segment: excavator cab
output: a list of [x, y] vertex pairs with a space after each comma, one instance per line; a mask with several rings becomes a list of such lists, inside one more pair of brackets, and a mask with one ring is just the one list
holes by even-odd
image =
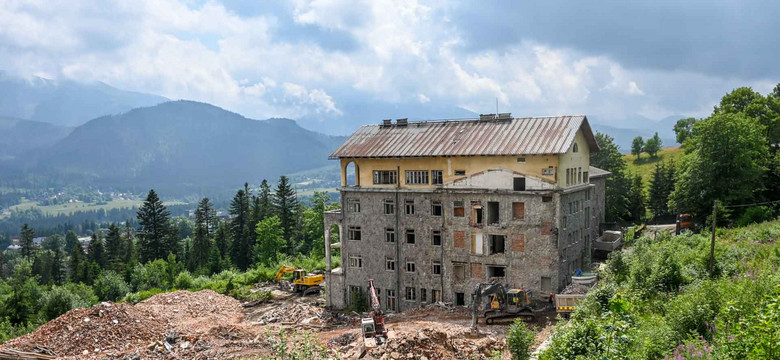
[[492, 295], [490, 303], [490, 309], [493, 310], [497, 310], [501, 309], [501, 300], [497, 294], [493, 294], [495, 295]]
[[507, 301], [510, 306], [521, 307], [525, 307], [530, 305], [531, 303], [532, 294], [531, 290], [523, 289], [510, 289], [507, 293]]

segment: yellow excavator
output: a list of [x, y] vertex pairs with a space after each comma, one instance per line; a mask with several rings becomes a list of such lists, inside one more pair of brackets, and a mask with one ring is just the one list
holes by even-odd
[[[300, 292], [304, 295], [308, 293], [319, 292], [321, 284], [324, 282], [324, 276], [321, 274], [309, 274], [306, 269], [292, 267], [284, 265], [281, 265], [275, 277], [275, 282], [278, 282], [282, 288], [289, 288], [288, 285], [292, 285], [292, 290], [297, 293]], [[286, 281], [282, 281], [282, 276], [287, 273], [293, 273], [293, 279], [291, 283], [287, 283]]]
[[[480, 313], [484, 318], [487, 325], [510, 322], [516, 318], [520, 318], [524, 321], [530, 322], [535, 321], [536, 317], [533, 307], [532, 294], [530, 290], [524, 288], [518, 289], [509, 289], [504, 285], [494, 282], [489, 283], [482, 283], [476, 286], [472, 298], [473, 303], [472, 322], [472, 328], [476, 329]], [[483, 307], [483, 298], [489, 298], [489, 304]]]

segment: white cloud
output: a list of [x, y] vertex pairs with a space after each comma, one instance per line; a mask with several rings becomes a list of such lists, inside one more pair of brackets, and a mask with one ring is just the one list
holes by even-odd
[[[210, 102], [252, 117], [289, 116], [349, 117], [348, 106], [356, 98], [398, 103], [435, 103], [468, 109], [478, 113], [493, 111], [497, 98], [502, 109], [528, 115], [582, 113], [617, 119], [638, 114], [691, 114], [709, 111], [711, 102], [733, 87], [751, 83], [735, 79], [724, 79], [687, 72], [629, 69], [607, 56], [585, 54], [528, 39], [496, 49], [466, 50], [459, 25], [448, 17], [449, 2], [406, 0], [292, 0], [290, 12], [251, 16], [236, 14], [215, 0], [196, 5], [186, 0], [141, 0], [134, 2], [114, 1], [78, 3], [60, 1], [0, 2], [0, 68], [24, 76], [39, 74], [81, 80], [100, 80], [124, 89], [155, 93], [174, 99], [183, 98]], [[318, 44], [315, 38], [336, 31], [355, 40], [355, 47], [349, 50], [331, 50]], [[296, 31], [295, 24], [321, 31], [310, 41], [285, 40], [279, 32]], [[283, 16], [294, 28], [280, 28]], [[685, 96], [697, 88], [696, 96]], [[358, 123], [373, 119], [353, 119]]]

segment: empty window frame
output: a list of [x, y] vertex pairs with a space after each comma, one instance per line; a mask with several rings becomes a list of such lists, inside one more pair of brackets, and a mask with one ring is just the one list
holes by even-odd
[[349, 264], [351, 268], [362, 268], [363, 263], [362, 261], [362, 257], [359, 255], [350, 255], [349, 258]]
[[471, 224], [474, 225], [479, 225], [483, 224], [483, 211], [481, 203], [477, 201], [472, 201], [471, 205], [472, 207], [472, 211]]
[[442, 271], [442, 269], [441, 262], [437, 261], [433, 261], [432, 264], [432, 274], [437, 275], [441, 275]]
[[358, 199], [348, 199], [347, 202], [347, 208], [348, 212], [359, 213], [360, 211], [360, 200]]
[[386, 291], [386, 295], [387, 299], [386, 306], [387, 310], [394, 311], [396, 310], [396, 299], [395, 290], [393, 289], [387, 289]]
[[588, 171], [584, 171], [583, 174], [583, 181], [584, 183], [588, 183], [589, 181], [589, 175]]
[[405, 265], [406, 272], [412, 273], [416, 272], [416, 266], [414, 262], [407, 261]]
[[397, 171], [393, 170], [374, 170], [373, 173], [373, 183], [377, 185], [386, 184], [397, 184]]
[[464, 170], [455, 170], [454, 173], [454, 175], [458, 176], [462, 176], [466, 175], [466, 171]]
[[579, 167], [577, 172], [578, 176], [577, 180], [578, 184], [583, 182], [583, 178], [582, 169], [583, 168]]
[[472, 232], [471, 235], [471, 253], [474, 254], [479, 255], [483, 254], [483, 234], [480, 232]]
[[487, 274], [489, 278], [504, 278], [506, 274], [505, 273], [506, 268], [503, 266], [487, 266]]
[[499, 202], [489, 202], [487, 203], [488, 207], [488, 224], [499, 224], [500, 220], [500, 215], [499, 217], [500, 211]]
[[434, 185], [439, 185], [443, 184], [443, 171], [441, 170], [431, 170], [431, 178], [432, 182], [430, 182]]
[[354, 305], [358, 305], [354, 302], [358, 299], [363, 297], [357, 295], [358, 293], [362, 293], [363, 289], [359, 286], [349, 286], [349, 293], [350, 295], [349, 300], [350, 304]]
[[526, 181], [525, 177], [514, 177], [513, 180], [513, 190], [516, 191], [525, 191], [526, 189]]
[[454, 201], [453, 206], [453, 216], [456, 217], [464, 217], [465, 215], [465, 211], [464, 202], [462, 201]]
[[489, 254], [500, 254], [505, 252], [506, 238], [504, 235], [489, 235]]
[[386, 228], [385, 231], [385, 239], [387, 243], [395, 243], [396, 239], [395, 238], [395, 230], [392, 228]]
[[575, 142], [573, 145], [573, 152], [576, 153], [578, 152], [578, 144]]
[[525, 210], [524, 206], [524, 202], [514, 202], [513, 201], [512, 206], [513, 219], [517, 220], [521, 220], [524, 219]]
[[441, 201], [432, 201], [431, 204], [431, 215], [434, 216], [442, 216], [443, 212], [443, 207]]
[[408, 301], [415, 301], [416, 299], [416, 292], [414, 287], [406, 287], [405, 289], [406, 291], [405, 296], [405, 300]]
[[384, 214], [395, 214], [395, 200], [391, 199], [386, 199], [383, 204], [384, 210]]
[[461, 292], [456, 292], [455, 295], [455, 306], [465, 306], [465, 293]]
[[542, 202], [545, 203], [552, 202], [552, 196], [543, 196], [542, 198]]
[[394, 258], [387, 257], [389, 258], [386, 258], [386, 270], [391, 271], [395, 271], [395, 268], [396, 262]]
[[526, 162], [526, 158], [524, 157], [518, 157], [517, 160], [518, 163], [524, 163]]
[[590, 228], [591, 219], [590, 218], [590, 207], [585, 207], [585, 228]]
[[406, 184], [409, 185], [429, 185], [429, 170], [423, 170], [420, 171], [416, 170], [408, 170], [405, 172]]
[[585, 191], [585, 199], [586, 201], [590, 201], [591, 199], [592, 193], [592, 189], [591, 191], [590, 189]]
[[542, 169], [542, 175], [545, 176], [550, 176], [554, 175], [554, 170], [551, 168], [544, 168], [546, 169]]
[[442, 244], [442, 234], [441, 230], [433, 230], [431, 236], [431, 245], [436, 246], [441, 246]]
[[423, 303], [427, 302], [427, 289], [423, 288], [420, 288], [420, 301]]
[[415, 207], [414, 200], [405, 200], [405, 213], [408, 215], [414, 215], [415, 213]]
[[454, 278], [456, 282], [461, 282], [465, 280], [466, 279], [466, 275], [465, 271], [466, 267], [465, 264], [461, 263], [453, 263], [453, 272]]
[[349, 226], [348, 229], [348, 240], [361, 240], [361, 227], [357, 226]]
[[433, 303], [440, 302], [442, 301], [441, 296], [441, 290], [432, 289], [431, 292], [431, 302]]
[[416, 240], [415, 234], [415, 230], [413, 229], [407, 229], [406, 232], [406, 243], [409, 244], [415, 244]]

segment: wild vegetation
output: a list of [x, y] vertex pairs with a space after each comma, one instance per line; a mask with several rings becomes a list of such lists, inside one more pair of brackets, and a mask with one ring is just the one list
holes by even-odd
[[[107, 228], [95, 229], [85, 249], [73, 231], [49, 236], [39, 246], [34, 244], [35, 230], [26, 224], [21, 225], [20, 250], [0, 252], [0, 342], [21, 335], [75, 307], [89, 306], [101, 301], [140, 301], [158, 293], [182, 289], [194, 291], [208, 289], [242, 299], [268, 299], [269, 293], [250, 291], [252, 284], [273, 279], [280, 264], [290, 265], [312, 270], [324, 270], [323, 211], [337, 207], [326, 193], [314, 193], [311, 207], [302, 205], [288, 180], [283, 176], [274, 190], [266, 180], [255, 193], [247, 184], [236, 193], [229, 210], [230, 218], [218, 218], [211, 202], [206, 197], [199, 202], [193, 221], [186, 218], [173, 218], [154, 190], [150, 191], [136, 214], [137, 227], [129, 223], [111, 223]], [[333, 262], [339, 266], [337, 255]]]
[[780, 261], [780, 220], [732, 229], [718, 229], [713, 277], [709, 265], [710, 235], [706, 233], [675, 236], [641, 237], [632, 244], [629, 251], [614, 253], [600, 272], [601, 285], [590, 292], [568, 323], [559, 326], [549, 349], [539, 359], [685, 359], [700, 358], [723, 359], [774, 359], [780, 356], [780, 278], [777, 271]]

